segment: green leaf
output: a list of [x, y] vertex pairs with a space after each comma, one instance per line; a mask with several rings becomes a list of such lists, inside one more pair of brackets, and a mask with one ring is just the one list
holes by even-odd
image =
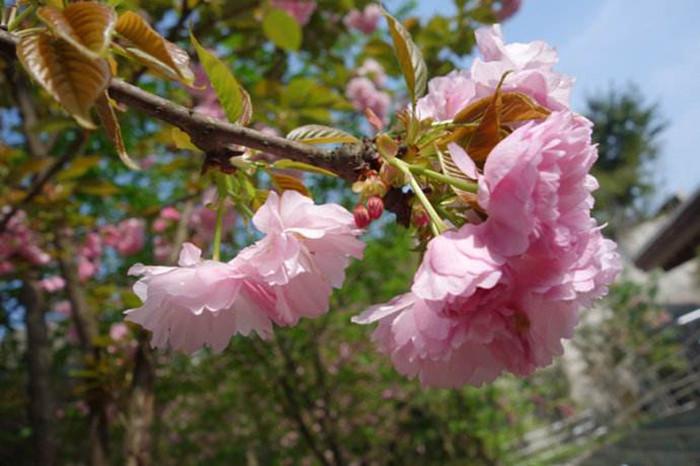
[[355, 144], [361, 142], [356, 137], [342, 130], [321, 125], [306, 125], [293, 130], [287, 135], [287, 139], [303, 142], [309, 144], [323, 144], [346, 143], [351, 143]]
[[78, 178], [84, 175], [91, 169], [98, 166], [101, 159], [100, 156], [95, 155], [93, 156], [83, 156], [76, 159], [70, 164], [70, 166], [60, 172], [57, 177], [57, 180], [63, 182]]
[[288, 51], [296, 51], [300, 48], [302, 40], [302, 30], [297, 21], [284, 11], [280, 9], [273, 8], [268, 11], [263, 20], [263, 31], [266, 37], [277, 46]]
[[337, 177], [336, 174], [328, 170], [312, 165], [301, 162], [294, 161], [287, 159], [282, 159], [273, 163], [272, 167], [279, 169], [291, 169], [300, 170], [308, 172], [320, 174], [333, 177]]
[[176, 148], [180, 149], [189, 150], [196, 152], [201, 152], [201, 150], [191, 142], [191, 138], [188, 134], [176, 127], [172, 127], [170, 133], [171, 139]]
[[417, 99], [423, 95], [426, 89], [427, 83], [427, 68], [421, 52], [412, 39], [410, 35], [400, 22], [385, 10], [382, 11], [388, 23], [394, 46], [394, 50], [404, 77], [412, 103], [415, 105]]
[[246, 108], [250, 108], [250, 102], [246, 102], [249, 98], [248, 94], [244, 92], [230, 70], [228, 66], [207, 50], [197, 41], [193, 34], [190, 34], [191, 41], [197, 52], [200, 61], [230, 122], [237, 123], [247, 112], [250, 116], [250, 111], [246, 112]]

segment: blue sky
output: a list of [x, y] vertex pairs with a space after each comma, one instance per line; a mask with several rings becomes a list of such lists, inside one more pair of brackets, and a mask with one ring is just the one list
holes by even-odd
[[[580, 111], [587, 95], [607, 91], [610, 85], [621, 86], [629, 82], [635, 83], [650, 102], [658, 102], [665, 118], [671, 122], [664, 135], [661, 159], [658, 164], [659, 182], [663, 184], [663, 193], [681, 192], [687, 195], [700, 186], [700, 63], [700, 0], [524, 0], [521, 12], [502, 26], [507, 41], [527, 42], [537, 39], [545, 40], [557, 48], [560, 55], [559, 70], [576, 78], [572, 106]], [[418, 0], [419, 12], [424, 15], [454, 11], [453, 0]]]

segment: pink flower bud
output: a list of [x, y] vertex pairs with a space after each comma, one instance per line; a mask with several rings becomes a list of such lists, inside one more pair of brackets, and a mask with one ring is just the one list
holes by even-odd
[[414, 208], [412, 212], [412, 221], [415, 226], [419, 228], [422, 228], [428, 225], [430, 221], [430, 219], [426, 211], [421, 207], [419, 208]]
[[373, 220], [380, 218], [384, 211], [384, 206], [382, 198], [377, 196], [373, 196], [369, 198], [367, 203], [367, 207], [370, 218]]
[[368, 209], [363, 205], [359, 204], [353, 209], [353, 214], [356, 226], [359, 228], [366, 228], [370, 224], [372, 220], [369, 213]]

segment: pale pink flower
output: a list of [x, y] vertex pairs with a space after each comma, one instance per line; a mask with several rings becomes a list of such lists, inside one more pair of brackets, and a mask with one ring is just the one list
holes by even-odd
[[109, 331], [109, 335], [112, 340], [117, 341], [121, 340], [129, 335], [129, 330], [128, 325], [122, 322], [118, 322], [120, 323], [115, 323], [111, 325]]
[[258, 210], [253, 218], [253, 223], [257, 229], [266, 234], [264, 238], [240, 253], [239, 257], [254, 263], [254, 267], [268, 284], [287, 284], [291, 278], [303, 273], [313, 273], [322, 281], [327, 282], [334, 287], [340, 287], [344, 279], [344, 272], [352, 257], [361, 258], [365, 244], [357, 238], [362, 232], [355, 227], [353, 215], [340, 205], [336, 204], [315, 205], [311, 199], [295, 191], [287, 190], [281, 196], [272, 190], [264, 205]]
[[500, 255], [509, 256], [523, 253], [535, 239], [548, 235], [547, 247], [564, 247], [576, 240], [577, 233], [591, 229], [590, 209], [594, 206], [591, 191], [597, 187], [597, 181], [588, 173], [597, 156], [597, 151], [591, 140], [591, 122], [570, 112], [555, 112], [542, 122], [531, 122], [517, 129], [495, 147], [485, 163], [483, 176], [479, 181], [478, 203], [488, 212], [487, 235], [492, 246]]
[[40, 281], [40, 285], [43, 289], [49, 293], [53, 293], [62, 289], [65, 287], [65, 281], [61, 276], [55, 275], [43, 279]]
[[316, 1], [312, 0], [271, 0], [271, 6], [285, 11], [297, 21], [302, 26], [307, 24], [317, 7]]
[[555, 110], [568, 108], [573, 79], [552, 70], [558, 59], [556, 50], [546, 43], [541, 41], [505, 44], [499, 25], [489, 26], [476, 30], [477, 45], [483, 58], [477, 58], [473, 61], [471, 69], [471, 78], [476, 84], [477, 97], [492, 95], [505, 72], [511, 72], [505, 79], [503, 90], [523, 92], [536, 100], [541, 104]]
[[476, 96], [476, 87], [468, 71], [458, 71], [456, 70], [443, 77], [437, 77], [430, 80], [428, 86], [428, 93], [417, 102], [416, 109], [418, 116], [422, 119], [431, 118], [438, 121], [449, 120], [453, 118], [456, 114], [474, 100]]
[[358, 68], [356, 72], [358, 76], [363, 76], [367, 77], [373, 81], [378, 87], [382, 87], [385, 84], [387, 77], [386, 73], [382, 65], [377, 61], [371, 58], [366, 58], [362, 65]]
[[344, 22], [347, 27], [355, 29], [366, 34], [370, 34], [375, 31], [382, 17], [382, 12], [380, 6], [373, 3], [368, 5], [361, 11], [354, 9], [349, 12], [344, 18]]
[[389, 95], [385, 92], [378, 90], [373, 81], [366, 77], [354, 77], [348, 83], [346, 89], [346, 95], [355, 109], [363, 113], [367, 109], [371, 109], [380, 120], [384, 121], [388, 113], [391, 101]]
[[204, 346], [209, 346], [216, 352], [222, 351], [228, 344], [231, 337], [236, 334], [248, 335], [253, 331], [262, 337], [268, 337], [272, 331], [271, 322], [267, 315], [273, 305], [273, 297], [263, 289], [247, 281], [229, 264], [201, 259], [201, 250], [190, 243], [186, 243], [181, 251], [178, 267], [147, 266], [138, 263], [129, 270], [129, 274], [143, 276], [134, 286], [134, 291], [143, 303], [141, 307], [125, 311], [126, 319], [142, 326], [153, 333], [151, 344], [155, 347], [168, 347], [190, 353]]

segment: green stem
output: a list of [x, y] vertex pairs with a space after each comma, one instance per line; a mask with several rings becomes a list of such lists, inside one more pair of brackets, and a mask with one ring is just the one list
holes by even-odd
[[215, 230], [213, 248], [213, 260], [218, 261], [220, 260], [221, 245], [222, 239], [223, 223], [223, 219], [225, 211], [225, 197], [219, 197], [217, 209], [216, 223]]
[[412, 172], [455, 187], [464, 191], [472, 193], [476, 193], [478, 188], [478, 184], [453, 177], [419, 166], [413, 165], [408, 165], [408, 169]]
[[8, 25], [7, 30], [11, 32], [18, 27], [25, 18], [32, 13], [33, 13], [36, 8], [36, 5], [31, 5], [23, 10], [12, 19]]
[[397, 158], [392, 158], [389, 163], [402, 171], [407, 178], [412, 189], [431, 219], [431, 227], [437, 236], [447, 230], [447, 227], [423, 191], [420, 185], [411, 172], [409, 164]]

